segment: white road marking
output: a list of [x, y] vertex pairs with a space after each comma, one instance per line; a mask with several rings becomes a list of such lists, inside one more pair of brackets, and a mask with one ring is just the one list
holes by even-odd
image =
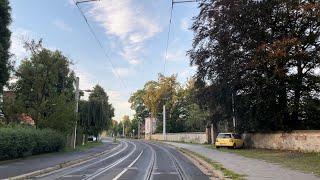
[[89, 177], [87, 178], [85, 178], [85, 180], [89, 180], [93, 179], [98, 176], [105, 172], [106, 171], [117, 165], [126, 159], [131, 155], [133, 154], [133, 153], [136, 149], [137, 148], [135, 144], [128, 141], [130, 143], [134, 145], [134, 149], [126, 156], [122, 158], [108, 166], [103, 169], [104, 170], [98, 171], [96, 172]]
[[126, 168], [114, 178], [111, 180], [116, 180], [120, 178], [130, 167], [131, 169], [131, 167], [141, 156], [143, 152], [143, 149], [141, 152], [135, 160]]
[[73, 170], [62, 175], [55, 178], [56, 179], [62, 177], [63, 177], [72, 173], [78, 171], [82, 170], [88, 167], [103, 161], [112, 157], [120, 153], [126, 149], [127, 149], [128, 145], [127, 142], [124, 141], [125, 145], [125, 147], [116, 153], [106, 157], [106, 158], [101, 159], [90, 164], [83, 166], [80, 168]]
[[[49, 178], [44, 178], [49, 176], [51, 176], [56, 173], [60, 173], [68, 169], [70, 169], [76, 166], [78, 166], [82, 164], [86, 163], [93, 160], [94, 159], [96, 159], [100, 157], [100, 156], [93, 158], [83, 161], [79, 163], [73, 164], [73, 165], [58, 169], [47, 173], [36, 176], [35, 177], [35, 178], [39, 178], [45, 180], [46, 180]], [[106, 154], [100, 155], [103, 156], [107, 155], [113, 152], [121, 147], [123, 143], [121, 142], [120, 144], [113, 148], [109, 150], [106, 150], [105, 153]], [[69, 172], [59, 176], [59, 175], [54, 178], [50, 177], [49, 180], [54, 179], [61, 178], [59, 177], [66, 176], [72, 172]]]

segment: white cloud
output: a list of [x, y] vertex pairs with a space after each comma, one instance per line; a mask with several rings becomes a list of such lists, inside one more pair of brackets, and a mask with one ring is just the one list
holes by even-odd
[[60, 29], [61, 30], [70, 32], [71, 30], [72, 32], [72, 28], [62, 20], [61, 19], [57, 19], [54, 21], [54, 25]]
[[73, 0], [66, 0], [66, 3], [65, 4], [69, 6], [71, 6], [75, 5]]
[[184, 19], [181, 19], [180, 24], [180, 28], [185, 31], [188, 31], [189, 25], [188, 24], [188, 20], [186, 18], [182, 18]]
[[112, 69], [112, 71], [115, 76], [117, 76], [117, 72], [119, 75], [119, 76], [124, 77], [131, 75], [135, 73], [135, 71], [129, 68], [114, 68], [116, 69]]
[[178, 50], [173, 52], [168, 52], [167, 55], [166, 60], [169, 61], [177, 61], [186, 60], [186, 52], [182, 50]]
[[126, 44], [128, 45], [124, 45], [122, 50], [119, 53], [120, 55], [126, 59], [129, 63], [129, 64], [134, 65], [140, 64], [142, 62], [138, 57], [138, 53], [141, 52], [142, 46], [142, 44], [138, 44], [134, 45], [130, 44]]
[[89, 12], [89, 15], [104, 28], [107, 35], [115, 36], [120, 40], [123, 47], [119, 52], [120, 55], [132, 65], [136, 65], [141, 62], [140, 57], [141, 53], [140, 49], [143, 47], [143, 43], [147, 40], [151, 38], [156, 34], [162, 30], [156, 21], [152, 19], [145, 12], [147, 11], [141, 6], [137, 5], [137, 2], [132, 0], [109, 0], [108, 2], [104, 1], [105, 2], [94, 3], [92, 7]]

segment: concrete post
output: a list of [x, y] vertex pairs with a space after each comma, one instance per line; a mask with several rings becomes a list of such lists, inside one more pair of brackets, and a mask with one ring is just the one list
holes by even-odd
[[[78, 110], [79, 96], [79, 77], [76, 77], [76, 88], [75, 97], [76, 105], [75, 109], [76, 115], [78, 114]], [[76, 143], [77, 127], [77, 121], [76, 121], [74, 129], [73, 144], [73, 149], [75, 149]]]
[[211, 132], [211, 136], [212, 144], [215, 144], [215, 139], [214, 135], [213, 124], [211, 124], [210, 128]]
[[166, 138], [166, 136], [165, 138], [166, 134], [166, 112], [165, 105], [163, 105], [163, 139], [165, 142]]

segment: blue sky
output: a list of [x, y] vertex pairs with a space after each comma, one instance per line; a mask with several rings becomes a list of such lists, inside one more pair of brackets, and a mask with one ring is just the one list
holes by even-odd
[[[72, 0], [30, 0], [26, 1], [18, 0], [11, 0], [12, 14], [13, 21], [11, 25], [12, 35], [12, 43], [11, 52], [15, 54], [16, 66], [18, 66], [21, 59], [28, 56], [20, 42], [20, 38], [43, 38], [44, 46], [51, 49], [58, 49], [75, 62], [73, 69], [80, 78], [80, 89], [90, 89], [96, 84], [103, 86], [107, 92], [115, 109], [115, 119], [119, 120], [125, 115], [133, 116], [134, 112], [130, 110], [130, 105], [128, 101], [130, 94], [141, 88], [148, 80], [156, 80], [159, 72], [163, 73], [163, 68], [171, 5], [171, 0], [102, 0], [97, 2], [85, 3], [80, 5], [83, 9], [90, 23], [103, 45], [121, 78], [128, 88], [122, 84], [111, 65], [104, 55]], [[189, 59], [185, 55], [187, 50], [191, 48], [193, 33], [188, 29], [192, 23], [192, 17], [196, 16], [198, 12], [196, 3], [175, 4], [173, 14], [165, 75], [178, 74], [178, 80], [182, 83], [195, 72], [195, 68], [189, 66]]]

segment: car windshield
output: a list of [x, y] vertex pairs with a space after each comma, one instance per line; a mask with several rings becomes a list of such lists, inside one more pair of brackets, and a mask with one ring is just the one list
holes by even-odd
[[219, 133], [218, 138], [231, 138], [231, 134], [220, 134]]

